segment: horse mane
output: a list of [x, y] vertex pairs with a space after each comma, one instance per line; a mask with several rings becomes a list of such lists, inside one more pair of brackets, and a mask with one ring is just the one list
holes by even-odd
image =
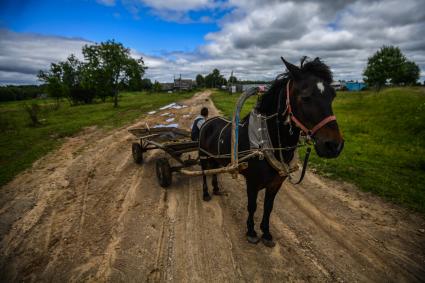
[[333, 76], [332, 72], [329, 67], [324, 62], [323, 63], [319, 57], [317, 57], [313, 60], [308, 60], [308, 57], [304, 56], [301, 60], [300, 69], [302, 74], [310, 74], [322, 79], [324, 81], [329, 84], [331, 84], [333, 80]]
[[[331, 84], [333, 80], [333, 76], [332, 72], [328, 66], [318, 57], [313, 60], [308, 60], [308, 56], [303, 56], [300, 61], [300, 72], [302, 76], [313, 75], [321, 79], [327, 83]], [[293, 78], [289, 71], [280, 74], [275, 78], [267, 92], [264, 93], [259, 99], [257, 103], [255, 108], [261, 112], [267, 111], [266, 107], [267, 108], [276, 104], [270, 99], [274, 99], [280, 91], [285, 91], [284, 87], [289, 79], [293, 79]]]

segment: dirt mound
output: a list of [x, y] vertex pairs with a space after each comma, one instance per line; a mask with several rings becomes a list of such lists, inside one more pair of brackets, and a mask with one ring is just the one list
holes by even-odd
[[[276, 199], [271, 219], [271, 231], [277, 241], [277, 246], [271, 249], [260, 244], [252, 245], [245, 240], [246, 196], [244, 181], [240, 178], [236, 181], [226, 174], [219, 177], [220, 186], [226, 193], [205, 204], [201, 197], [201, 177], [191, 178], [175, 174], [171, 188], [164, 190], [157, 184], [154, 161], [164, 153], [156, 151], [146, 155], [144, 165], [140, 166], [132, 161], [130, 148], [133, 138], [124, 127], [109, 133], [95, 128], [88, 128], [82, 133], [67, 140], [60, 149], [43, 158], [0, 190], [0, 277], [1, 281], [184, 281], [199, 282], [222, 281], [279, 281], [425, 281], [425, 222], [422, 217], [385, 202], [374, 196], [360, 192], [351, 185], [325, 179], [308, 172], [302, 185], [295, 187], [285, 182]], [[163, 123], [172, 116], [181, 127], [188, 128], [202, 106], [209, 106], [212, 117], [218, 114], [208, 97], [210, 93], [204, 92], [183, 103], [190, 107], [163, 110], [140, 121], [152, 125]], [[255, 222], [260, 223], [262, 212], [262, 192]], [[170, 115], [159, 116], [167, 111]]]

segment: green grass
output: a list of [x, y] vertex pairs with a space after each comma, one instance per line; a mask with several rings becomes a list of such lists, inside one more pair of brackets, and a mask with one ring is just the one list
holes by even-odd
[[140, 92], [120, 93], [119, 108], [113, 108], [113, 102], [98, 103], [87, 105], [71, 106], [66, 101], [62, 102], [58, 110], [53, 110], [54, 101], [49, 99], [36, 101], [41, 107], [40, 117], [42, 124], [36, 127], [31, 127], [28, 114], [24, 111], [23, 104], [35, 101], [24, 101], [0, 103], [0, 129], [2, 133], [0, 137], [0, 186], [6, 183], [23, 170], [31, 166], [33, 162], [62, 143], [64, 137], [70, 136], [78, 132], [85, 127], [96, 125], [108, 129], [118, 127], [129, 123], [149, 111], [172, 102], [191, 97], [194, 92], [168, 94], [164, 93], [155, 94]]
[[[230, 119], [232, 118], [233, 112], [235, 108], [236, 102], [239, 96], [239, 94], [230, 95], [229, 92], [217, 90], [213, 92], [212, 98], [215, 105], [222, 113], [225, 116]], [[257, 100], [257, 96], [252, 96], [246, 101], [243, 107], [240, 115], [241, 119], [247, 115], [251, 110], [255, 104]]]
[[[323, 159], [312, 153], [311, 165], [324, 175], [354, 183], [363, 190], [372, 192], [394, 202], [421, 212], [425, 214], [425, 88], [390, 88], [377, 93], [372, 91], [356, 92], [339, 92], [333, 106], [336, 115], [345, 140], [345, 147], [341, 155], [336, 159]], [[221, 111], [227, 115], [231, 114], [237, 96], [231, 96], [225, 93], [216, 93], [213, 97], [214, 102]]]

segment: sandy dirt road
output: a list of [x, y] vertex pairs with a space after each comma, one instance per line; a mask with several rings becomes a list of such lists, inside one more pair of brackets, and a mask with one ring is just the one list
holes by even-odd
[[[201, 201], [201, 177], [173, 176], [173, 184], [167, 191], [157, 185], [154, 160], [165, 154], [158, 151], [148, 153], [142, 166], [133, 162], [130, 149], [133, 138], [125, 128], [107, 132], [94, 128], [90, 128], [67, 140], [62, 147], [36, 162], [31, 168], [0, 189], [0, 282], [27, 281], [164, 282], [302, 282], [306, 281], [319, 282], [425, 282], [425, 221], [423, 217], [382, 201], [377, 197], [359, 191], [353, 185], [329, 180], [308, 172], [302, 185], [295, 187], [285, 182], [277, 197], [271, 219], [271, 231], [278, 243], [274, 248], [246, 243], [245, 235], [246, 208], [247, 202], [244, 181], [241, 176], [237, 181], [226, 175], [219, 176], [220, 187], [226, 192], [224, 196], [216, 196], [208, 203]], [[164, 121], [170, 117], [157, 115], [166, 112], [173, 112], [180, 126], [188, 128], [202, 105], [208, 106], [213, 115], [218, 114], [208, 97], [210, 93], [204, 92], [183, 103], [190, 107], [177, 110], [165, 110], [140, 120], [151, 125]], [[262, 196], [261, 192], [256, 215], [257, 232], [262, 213]]]

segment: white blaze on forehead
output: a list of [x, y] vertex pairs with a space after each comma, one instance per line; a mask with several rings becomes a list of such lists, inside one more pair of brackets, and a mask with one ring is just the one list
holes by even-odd
[[323, 93], [325, 89], [324, 84], [323, 86], [323, 82], [318, 82], [317, 85], [317, 87], [321, 93]]

